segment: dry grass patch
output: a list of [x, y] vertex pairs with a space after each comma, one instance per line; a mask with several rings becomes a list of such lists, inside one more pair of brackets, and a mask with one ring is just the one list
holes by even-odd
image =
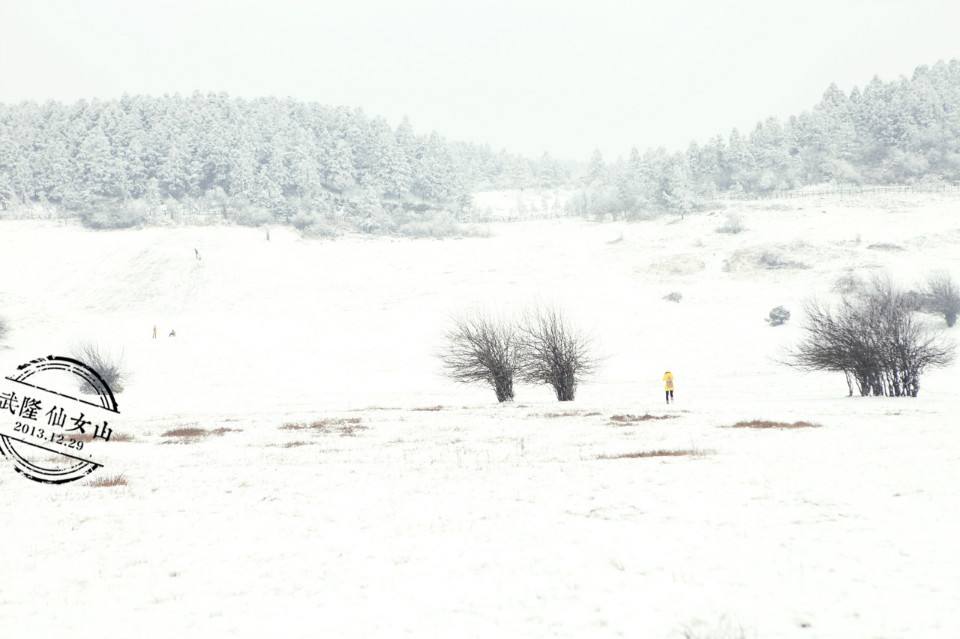
[[313, 445], [309, 442], [303, 441], [290, 441], [292, 442], [287, 442], [281, 445], [284, 448], [292, 448], [304, 446]]
[[636, 423], [648, 421], [655, 421], [672, 419], [676, 419], [679, 415], [653, 415], [648, 413], [643, 415], [623, 414], [625, 415], [613, 415], [609, 418], [611, 422], [622, 424]]
[[210, 434], [208, 430], [196, 427], [183, 427], [166, 431], [161, 436], [166, 437], [189, 438], [195, 438], [204, 437]]
[[108, 476], [97, 478], [87, 483], [88, 486], [95, 487], [112, 487], [129, 485], [124, 475], [120, 474], [121, 475]]
[[734, 251], [724, 263], [724, 271], [729, 272], [748, 272], [760, 269], [768, 270], [793, 269], [810, 269], [809, 265], [796, 259], [795, 256], [809, 254], [809, 247], [800, 241], [789, 245], [780, 245], [760, 246]]
[[882, 242], [868, 245], [867, 248], [872, 250], [876, 250], [896, 252], [904, 251], [906, 249], [902, 246], [897, 244], [891, 243]]
[[767, 420], [751, 420], [749, 421], [741, 421], [728, 427], [731, 428], [773, 429], [819, 428], [821, 424], [803, 421], [799, 421], [791, 423], [785, 422], [779, 422]]
[[[88, 443], [94, 440], [94, 436], [93, 433], [79, 433], [75, 434], [69, 434], [64, 438], [74, 441]], [[134, 441], [134, 437], [127, 433], [111, 433], [109, 440], [103, 440], [104, 441], [129, 442]], [[103, 438], [98, 438], [102, 440]]]
[[694, 448], [690, 449], [662, 449], [647, 451], [640, 451], [636, 452], [611, 455], [601, 455], [596, 458], [604, 460], [617, 459], [649, 458], [660, 457], [682, 457], [686, 456], [693, 457], [701, 457], [707, 455], [711, 451], [706, 451], [701, 449]]
[[441, 405], [434, 405], [436, 406], [417, 407], [410, 409], [411, 411], [428, 412], [432, 412], [444, 410], [444, 407]]
[[235, 429], [222, 427], [211, 430], [195, 427], [181, 427], [164, 432], [161, 436], [173, 439], [182, 443], [190, 443], [198, 441], [209, 436], [221, 436], [229, 432], [241, 432], [241, 429]]
[[595, 411], [587, 412], [576, 410], [571, 411], [536, 413], [534, 413], [527, 416], [531, 417], [554, 418], [581, 417], [598, 416], [602, 413]]
[[343, 436], [353, 436], [357, 430], [366, 430], [368, 427], [361, 424], [361, 418], [357, 417], [351, 418], [330, 418], [313, 421], [312, 423], [300, 422], [286, 423], [279, 428], [282, 430], [311, 430], [324, 433], [331, 433], [335, 432]]

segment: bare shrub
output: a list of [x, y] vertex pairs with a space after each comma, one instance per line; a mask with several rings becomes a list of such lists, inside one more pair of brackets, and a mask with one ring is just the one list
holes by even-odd
[[689, 449], [663, 449], [608, 455], [601, 455], [596, 458], [604, 460], [661, 457], [672, 457], [689, 456], [698, 457], [707, 455], [709, 451], [695, 448]]
[[716, 232], [728, 234], [739, 234], [745, 230], [741, 217], [733, 212], [727, 215], [724, 223], [716, 229]]
[[86, 227], [99, 230], [116, 229], [126, 229], [141, 226], [147, 222], [149, 216], [146, 209], [129, 203], [103, 204], [95, 204], [79, 212], [80, 221]]
[[769, 429], [787, 429], [810, 428], [820, 428], [821, 424], [803, 421], [797, 421], [792, 423], [784, 422], [779, 422], [767, 420], [751, 420], [749, 421], [740, 421], [728, 427], [731, 428]]
[[[943, 315], [948, 327], [952, 327], [956, 324], [958, 313], [960, 313], [960, 288], [952, 277], [947, 272], [937, 272], [929, 276], [921, 292], [921, 304], [923, 309], [928, 312]], [[2, 329], [0, 329], [0, 337], [2, 337]]]
[[431, 215], [419, 216], [400, 224], [396, 229], [397, 234], [405, 237], [413, 238], [486, 237], [490, 235], [489, 230], [481, 226], [462, 224], [454, 216], [447, 212], [438, 212]]
[[768, 317], [766, 320], [771, 326], [780, 326], [784, 324], [789, 320], [791, 315], [789, 310], [782, 306], [778, 306], [770, 310]]
[[905, 306], [912, 311], [926, 312], [926, 299], [925, 294], [920, 291], [914, 290], [911, 289], [903, 293]]
[[540, 308], [526, 314], [519, 330], [519, 340], [521, 357], [520, 376], [523, 380], [532, 383], [544, 383], [552, 386], [559, 401], [570, 401], [574, 399], [578, 384], [596, 369], [596, 361], [591, 355], [588, 340], [571, 327], [561, 312], [554, 308]]
[[682, 293], [675, 291], [669, 293], [662, 298], [663, 300], [671, 302], [678, 303], [682, 300]]
[[864, 293], [856, 297], [845, 296], [838, 308], [833, 309], [811, 301], [805, 307], [804, 337], [791, 354], [788, 363], [803, 370], [844, 372], [851, 396], [855, 385], [861, 396], [918, 396], [920, 376], [926, 369], [947, 366], [954, 358], [954, 349], [915, 318], [916, 307], [907, 294], [899, 290], [887, 279], [875, 278]]
[[[93, 369], [114, 393], [122, 393], [126, 382], [127, 374], [122, 359], [122, 355], [115, 355], [101, 349], [99, 345], [92, 342], [83, 342], [74, 350], [73, 357]], [[83, 380], [81, 387], [84, 393], [95, 393], [99, 390], [88, 382]]]
[[112, 487], [129, 485], [124, 475], [120, 474], [120, 475], [101, 477], [94, 479], [87, 483], [88, 486], [95, 487]]
[[480, 313], [455, 319], [453, 328], [447, 332], [447, 348], [440, 356], [449, 377], [460, 383], [486, 383], [493, 388], [499, 402], [511, 401], [514, 397], [514, 376], [519, 367], [519, 345], [516, 327], [512, 324]]

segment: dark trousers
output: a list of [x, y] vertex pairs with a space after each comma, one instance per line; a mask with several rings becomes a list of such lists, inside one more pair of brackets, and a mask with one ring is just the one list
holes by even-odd
[[673, 399], [674, 391], [672, 390], [666, 390], [665, 392], [666, 398], [666, 402], [669, 404]]

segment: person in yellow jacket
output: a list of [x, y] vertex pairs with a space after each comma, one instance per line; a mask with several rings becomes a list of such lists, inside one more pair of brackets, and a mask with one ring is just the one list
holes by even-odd
[[666, 398], [666, 403], [669, 404], [673, 400], [674, 392], [674, 380], [672, 372], [666, 371], [662, 378], [664, 385], [665, 392]]

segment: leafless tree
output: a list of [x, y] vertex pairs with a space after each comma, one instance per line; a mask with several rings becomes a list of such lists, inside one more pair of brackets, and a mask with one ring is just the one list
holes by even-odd
[[494, 390], [499, 402], [509, 401], [514, 398], [513, 379], [518, 367], [518, 341], [515, 325], [483, 314], [477, 313], [455, 319], [453, 328], [447, 333], [447, 348], [440, 356], [450, 378], [462, 383], [488, 383]]
[[[123, 364], [122, 355], [116, 356], [109, 353], [93, 342], [83, 342], [74, 349], [73, 357], [93, 369], [110, 388], [115, 394], [123, 391], [127, 379], [127, 375]], [[81, 384], [83, 392], [94, 393], [98, 390], [84, 380]]]
[[519, 335], [522, 353], [520, 375], [523, 380], [532, 383], [545, 383], [552, 386], [559, 401], [570, 401], [574, 399], [577, 386], [583, 378], [593, 372], [597, 363], [590, 353], [589, 341], [581, 334], [573, 329], [560, 311], [554, 308], [539, 308], [526, 315], [519, 329]]
[[960, 313], [960, 288], [950, 275], [945, 272], [930, 274], [923, 288], [922, 297], [923, 308], [929, 312], [943, 315], [949, 328], [954, 326]]
[[861, 295], [844, 297], [838, 308], [832, 309], [816, 302], [810, 302], [805, 307], [804, 337], [791, 354], [789, 363], [801, 369], [844, 372], [851, 396], [855, 387], [862, 396], [918, 396], [920, 377], [925, 370], [948, 365], [953, 360], [954, 348], [916, 319], [916, 306], [908, 294], [896, 288], [888, 279], [876, 278]]

